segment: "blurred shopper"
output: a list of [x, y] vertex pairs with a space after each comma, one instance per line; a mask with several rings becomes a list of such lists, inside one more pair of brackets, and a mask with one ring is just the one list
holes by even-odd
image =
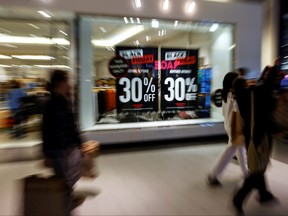
[[[247, 162], [246, 151], [245, 140], [244, 136], [242, 132], [243, 124], [238, 108], [236, 100], [233, 94], [232, 87], [233, 81], [240, 75], [236, 72], [230, 72], [225, 75], [223, 81], [222, 98], [222, 102], [224, 121], [224, 125], [226, 132], [228, 136], [228, 145], [224, 151], [217, 160], [212, 169], [209, 173], [207, 177], [208, 183], [213, 186], [220, 186], [221, 184], [218, 178], [224, 169], [231, 160], [236, 153], [236, 155], [238, 160], [244, 176], [245, 178], [248, 174]], [[234, 120], [233, 119], [233, 115], [238, 111], [238, 122], [240, 129], [237, 134], [232, 134], [236, 132], [232, 129], [236, 127]]]
[[259, 193], [259, 203], [266, 203], [271, 201], [275, 201], [275, 197], [268, 190], [266, 184], [264, 175], [268, 164], [272, 145], [271, 120], [271, 116], [275, 107], [276, 98], [274, 93], [278, 91], [280, 86], [280, 82], [284, 75], [279, 69], [280, 64], [279, 59], [276, 59], [273, 67], [266, 66], [260, 78], [255, 86], [250, 86], [248, 87], [241, 84], [241, 79], [237, 79], [234, 84], [235, 88], [235, 93], [241, 115], [244, 120], [245, 134], [247, 149], [249, 174], [245, 180], [241, 188], [236, 193], [233, 198], [233, 204], [238, 214], [244, 214], [242, 206], [244, 201], [252, 189], [257, 189]]
[[56, 177], [64, 178], [68, 186], [67, 195], [71, 200], [70, 204], [67, 207], [67, 215], [70, 215], [71, 210], [77, 205], [83, 202], [85, 198], [83, 197], [73, 197], [73, 186], [78, 181], [81, 176], [83, 159], [81, 149], [81, 141], [80, 136], [72, 110], [72, 106], [70, 98], [70, 90], [68, 72], [60, 70], [55, 70], [52, 75], [49, 88], [51, 93], [51, 97], [46, 103], [44, 107], [42, 128], [43, 148], [43, 152], [48, 162], [54, 170]]
[[24, 119], [22, 107], [22, 101], [23, 99], [26, 95], [25, 91], [22, 89], [19, 82], [15, 80], [13, 80], [11, 86], [12, 89], [11, 90], [8, 94], [8, 102], [9, 106], [12, 116], [14, 123], [13, 122], [12, 133], [13, 137], [18, 138], [20, 138], [24, 136], [25, 132], [24, 127], [22, 124]]

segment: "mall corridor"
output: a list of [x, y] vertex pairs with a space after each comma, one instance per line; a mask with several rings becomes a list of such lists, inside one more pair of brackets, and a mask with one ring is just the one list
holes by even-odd
[[[97, 160], [99, 175], [95, 180], [81, 179], [77, 185], [77, 190], [85, 190], [96, 192], [96, 196], [87, 198], [83, 204], [73, 212], [75, 216], [117, 215], [154, 215], [198, 215], [214, 215], [221, 216], [234, 214], [230, 201], [235, 187], [241, 183], [242, 178], [240, 168], [234, 160], [228, 166], [221, 177], [222, 187], [214, 188], [208, 186], [205, 182], [205, 176], [214, 161], [225, 146], [225, 139], [216, 139], [202, 140], [196, 139], [188, 141], [176, 142], [156, 146], [152, 144], [146, 144], [146, 147], [127, 147], [116, 150], [112, 148], [103, 150]], [[287, 215], [288, 211], [287, 203], [288, 199], [287, 187], [288, 165], [287, 161], [288, 145], [283, 142], [276, 142], [273, 154], [273, 159], [267, 173], [268, 182], [271, 190], [280, 201], [278, 204], [262, 206], [256, 201], [257, 194], [253, 192], [244, 206], [246, 215], [262, 215], [266, 216]], [[1, 200], [0, 209], [0, 216], [21, 215], [22, 192], [20, 180], [24, 177], [35, 173], [49, 174], [49, 170], [42, 169], [40, 160], [29, 160], [31, 161], [0, 163], [0, 196]]]

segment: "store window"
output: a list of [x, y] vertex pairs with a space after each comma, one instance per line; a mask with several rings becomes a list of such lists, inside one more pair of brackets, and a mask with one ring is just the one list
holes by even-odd
[[[51, 70], [55, 68], [70, 70], [69, 63], [69, 49], [70, 45], [69, 34], [69, 27], [67, 23], [59, 21], [46, 20], [16, 19], [1, 19], [0, 24], [0, 113], [0, 129], [1, 143], [8, 143], [17, 140], [24, 140], [28, 141], [40, 139], [40, 132], [39, 134], [41, 120], [42, 106], [49, 95], [47, 88], [47, 83]], [[29, 14], [38, 14], [30, 10]], [[18, 13], [23, 15], [23, 10]], [[16, 8], [13, 13], [17, 12]]]
[[234, 25], [209, 21], [192, 21], [170, 20], [146, 19], [134, 17], [124, 17], [82, 16], [79, 22], [80, 38], [79, 46], [80, 64], [80, 124], [82, 129], [95, 130], [159, 126], [163, 126], [217, 122], [223, 121], [221, 109], [211, 104], [211, 92], [222, 87], [222, 81], [225, 74], [233, 69], [234, 37]]

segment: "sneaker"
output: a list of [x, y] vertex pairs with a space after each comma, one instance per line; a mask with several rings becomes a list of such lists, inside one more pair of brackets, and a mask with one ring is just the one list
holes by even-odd
[[210, 175], [208, 175], [207, 178], [207, 183], [211, 186], [222, 186], [221, 182], [215, 177], [213, 177]]

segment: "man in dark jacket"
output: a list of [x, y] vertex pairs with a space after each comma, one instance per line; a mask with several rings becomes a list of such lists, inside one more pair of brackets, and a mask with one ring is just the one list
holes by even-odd
[[75, 121], [70, 98], [70, 90], [68, 74], [66, 71], [56, 70], [52, 74], [50, 85], [51, 98], [46, 103], [44, 107], [42, 127], [43, 149], [44, 155], [49, 162], [54, 171], [56, 177], [64, 178], [69, 189], [67, 190], [68, 195], [71, 199], [71, 206], [67, 207], [68, 216], [73, 207], [72, 198], [73, 188], [74, 184], [78, 181], [81, 175], [82, 167], [81, 141], [79, 132]]

